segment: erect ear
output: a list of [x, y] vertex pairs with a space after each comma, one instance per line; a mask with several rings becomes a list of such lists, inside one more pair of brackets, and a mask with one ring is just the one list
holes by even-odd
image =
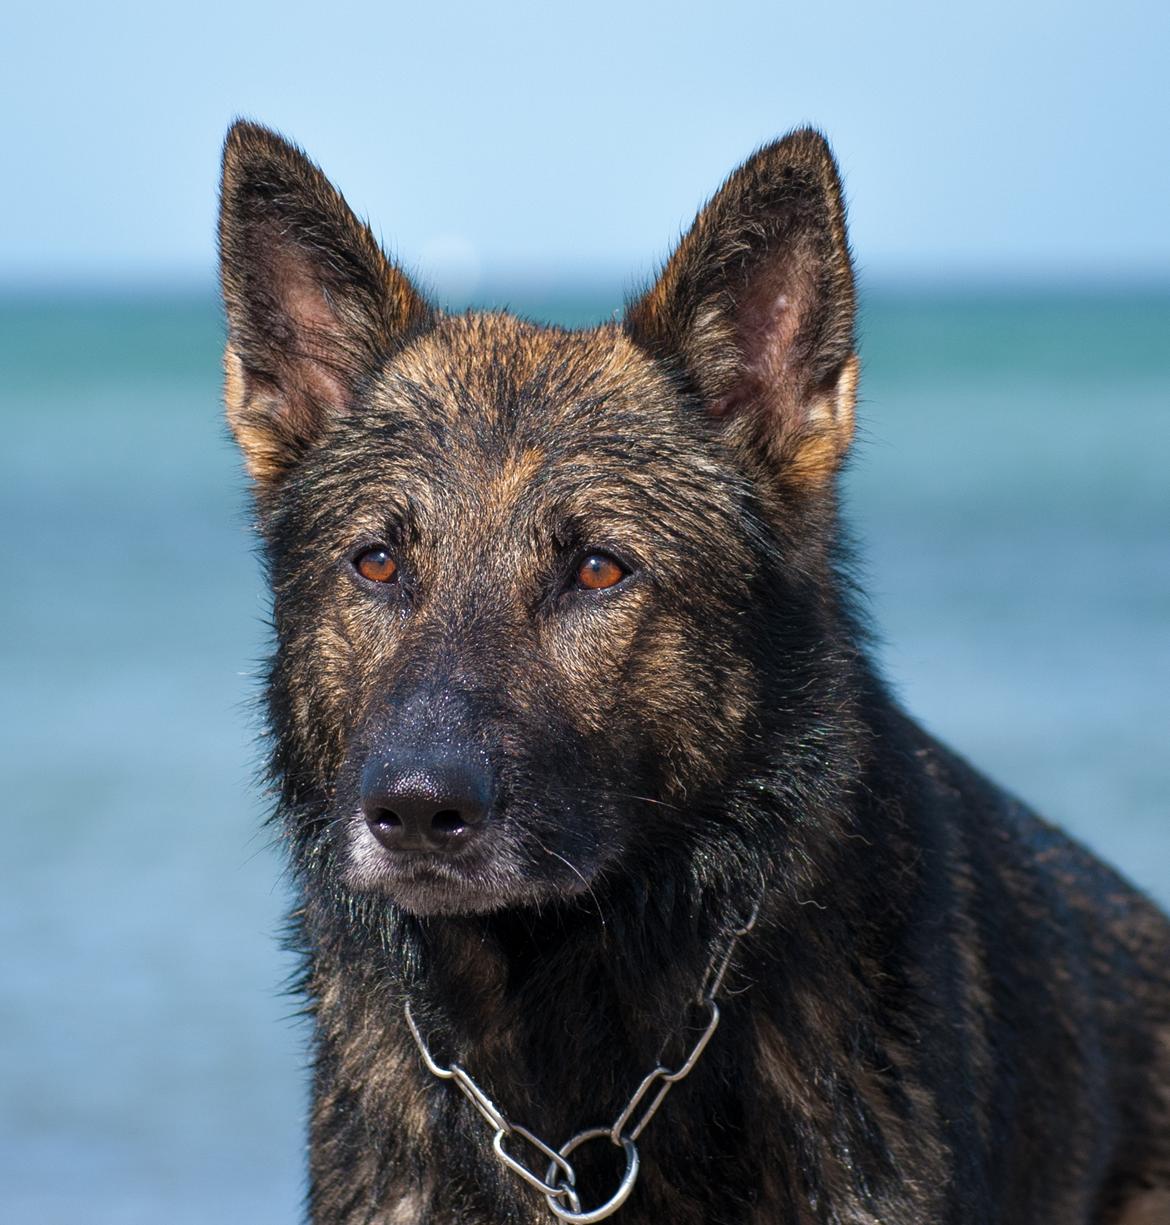
[[253, 477], [260, 484], [272, 482], [291, 467], [332, 419], [349, 410], [356, 387], [403, 337], [429, 320], [432, 310], [382, 252], [368, 228], [356, 218], [339, 193], [301, 151], [262, 126], [238, 121], [229, 132], [224, 146], [219, 233], [221, 283], [229, 326], [225, 358], [227, 418]]
[[730, 176], [685, 235], [654, 286], [627, 310], [626, 327], [633, 338], [656, 356], [680, 366], [712, 415], [725, 420], [737, 441], [761, 454], [785, 482], [818, 487], [833, 477], [852, 436], [857, 364], [854, 341], [855, 298], [840, 183], [830, 148], [819, 132], [798, 130], [759, 151]]

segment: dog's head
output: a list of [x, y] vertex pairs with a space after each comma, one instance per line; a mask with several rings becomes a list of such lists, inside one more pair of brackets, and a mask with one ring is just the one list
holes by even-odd
[[780, 730], [793, 754], [817, 763], [817, 719], [834, 700], [818, 671], [832, 651], [833, 479], [851, 437], [855, 376], [853, 287], [837, 172], [823, 138], [802, 130], [762, 150], [732, 175], [686, 234], [655, 285], [616, 323], [580, 333], [534, 326], [505, 314], [444, 315], [425, 301], [305, 155], [265, 129], [239, 123], [226, 140], [220, 237], [227, 329], [227, 415], [252, 477], [274, 593], [277, 646], [270, 692], [275, 771], [300, 864], [328, 872], [340, 896], [387, 897], [415, 913], [482, 912], [566, 897], [635, 861], [652, 873], [655, 856], [694, 855], [727, 815], [726, 790], [752, 776], [753, 762]]

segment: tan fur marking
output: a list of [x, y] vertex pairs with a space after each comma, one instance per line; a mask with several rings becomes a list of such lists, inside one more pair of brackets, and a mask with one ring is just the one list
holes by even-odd
[[1122, 1209], [1120, 1215], [1115, 1218], [1113, 1225], [1166, 1225], [1170, 1220], [1170, 1190], [1156, 1190], [1139, 1194]]
[[506, 514], [525, 490], [526, 486], [535, 478], [545, 461], [545, 451], [536, 447], [530, 447], [517, 456], [512, 457], [506, 461], [500, 474], [490, 485], [484, 499], [499, 510], [502, 514]]
[[225, 385], [224, 394], [227, 421], [240, 448], [250, 477], [258, 483], [266, 482], [280, 471], [280, 445], [269, 424], [268, 414], [249, 396], [243, 362], [230, 343], [225, 349], [224, 360]]
[[855, 404], [859, 370], [859, 358], [854, 354], [845, 363], [835, 384], [828, 390], [812, 399], [806, 413], [807, 425], [798, 436], [794, 449], [780, 460], [785, 480], [813, 488], [825, 485], [834, 477], [852, 441], [855, 424]]

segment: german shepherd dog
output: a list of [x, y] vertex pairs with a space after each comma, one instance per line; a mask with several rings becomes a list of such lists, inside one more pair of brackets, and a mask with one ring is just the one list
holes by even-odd
[[1170, 1221], [1170, 923], [1134, 889], [930, 737], [895, 703], [875, 670], [852, 594], [835, 486], [852, 434], [857, 374], [854, 289], [837, 168], [822, 136], [802, 129], [759, 151], [730, 176], [623, 319], [584, 332], [538, 326], [505, 313], [444, 314], [417, 291], [310, 160], [268, 129], [240, 122], [226, 138], [220, 226], [228, 419], [248, 466], [274, 599], [275, 650], [267, 690], [273, 788], [301, 899], [293, 920], [315, 1032], [308, 1217], [317, 1225], [488, 1225], [614, 1219], [625, 1225], [1153, 1225]]

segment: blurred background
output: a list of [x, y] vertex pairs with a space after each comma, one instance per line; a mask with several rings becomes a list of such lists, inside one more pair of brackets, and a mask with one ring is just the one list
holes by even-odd
[[266, 600], [251, 549], [241, 471], [221, 424], [213, 238], [219, 141], [237, 113], [266, 121], [305, 145], [408, 267], [450, 305], [507, 303], [535, 317], [580, 325], [610, 316], [664, 255], [705, 196], [757, 145], [804, 121], [827, 131], [843, 164], [862, 288], [863, 428], [846, 489], [890, 678], [927, 725], [1170, 904], [1170, 183], [1169, 8], [1156, 0], [1099, 5], [993, 0], [980, 4], [578, 4], [132, 4], [41, 4], [8, 11], [0, 94], [6, 168], [0, 200], [0, 946], [0, 1220], [15, 1225], [296, 1221], [302, 1192], [305, 1036], [281, 987], [291, 967], [276, 938], [288, 896], [254, 781], [256, 668], [266, 649]]

